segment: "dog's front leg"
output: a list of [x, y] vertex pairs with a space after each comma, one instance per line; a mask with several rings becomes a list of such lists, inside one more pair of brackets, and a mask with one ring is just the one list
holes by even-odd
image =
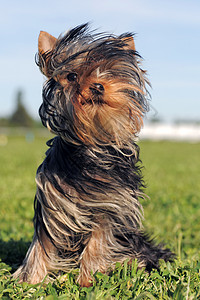
[[52, 253], [54, 251], [54, 247], [50, 242], [45, 234], [43, 234], [45, 233], [41, 234], [41, 241], [40, 243], [35, 233], [33, 239], [23, 263], [13, 275], [14, 278], [18, 278], [20, 283], [21, 282], [27, 282], [33, 284], [35, 284], [41, 282], [45, 277], [50, 267], [48, 260], [48, 253]]
[[91, 286], [92, 282], [91, 272], [93, 272], [93, 274], [97, 271], [104, 273], [105, 273], [110, 263], [110, 253], [108, 245], [105, 231], [99, 229], [97, 230], [92, 232], [91, 238], [89, 240], [83, 252], [82, 253], [80, 260], [80, 273], [78, 278], [78, 282], [81, 286], [85, 286], [87, 287]]

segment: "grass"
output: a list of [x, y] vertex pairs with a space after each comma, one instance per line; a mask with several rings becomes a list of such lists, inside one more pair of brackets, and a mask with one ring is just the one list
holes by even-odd
[[200, 144], [161, 142], [140, 142], [141, 156], [144, 166], [144, 175], [147, 186], [146, 192], [152, 200], [142, 200], [145, 213], [144, 227], [151, 233], [152, 231], [157, 241], [162, 241], [177, 254], [177, 260], [172, 264], [162, 262], [160, 271], [153, 271], [150, 275], [141, 270], [137, 270], [137, 261], [131, 267], [125, 262], [123, 266], [116, 264], [116, 268], [108, 275], [97, 273], [93, 275], [95, 279], [92, 288], [80, 288], [76, 283], [78, 270], [75, 270], [56, 279], [53, 283], [33, 285], [25, 283], [21, 285], [11, 278], [11, 274], [23, 259], [33, 235], [33, 226], [32, 222], [33, 212], [33, 200], [35, 192], [35, 185], [34, 178], [37, 168], [44, 158], [44, 153], [46, 149], [45, 138], [35, 137], [34, 141], [27, 142], [24, 137], [9, 137], [6, 145], [0, 147], [0, 192], [0, 278], [0, 298], [5, 299], [45, 299], [51, 300], [58, 299], [178, 299], [200, 299], [200, 200], [200, 162], [199, 158]]

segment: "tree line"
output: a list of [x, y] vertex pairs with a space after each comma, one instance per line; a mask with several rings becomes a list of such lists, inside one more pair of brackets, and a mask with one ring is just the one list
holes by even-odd
[[24, 105], [23, 96], [23, 92], [22, 90], [18, 90], [16, 94], [16, 100], [15, 98], [16, 103], [15, 108], [13, 112], [10, 116], [2, 118], [0, 118], [0, 127], [38, 127], [42, 126], [40, 121], [33, 119], [26, 109]]

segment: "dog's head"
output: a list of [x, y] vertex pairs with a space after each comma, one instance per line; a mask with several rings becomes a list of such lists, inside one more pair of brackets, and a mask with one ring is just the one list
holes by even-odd
[[139, 67], [140, 56], [136, 51], [132, 34], [123, 34], [119, 36], [104, 34], [97, 34], [88, 30], [88, 23], [72, 29], [57, 39], [48, 33], [42, 31], [39, 36], [39, 49], [37, 62], [42, 72], [47, 78], [43, 91], [43, 103], [40, 109], [40, 115], [44, 125], [48, 127], [53, 132], [61, 136], [68, 141], [75, 143], [83, 143], [88, 145], [101, 144], [109, 144], [113, 143], [119, 146], [126, 144], [129, 139], [134, 137], [140, 130], [144, 113], [147, 109], [145, 72]]

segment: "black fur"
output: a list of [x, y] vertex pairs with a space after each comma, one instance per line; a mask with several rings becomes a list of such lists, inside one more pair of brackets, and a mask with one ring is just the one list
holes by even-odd
[[[47, 142], [49, 148], [46, 153], [46, 157], [43, 163], [38, 169], [37, 173], [42, 174], [43, 180], [51, 182], [56, 189], [66, 198], [66, 201], [72, 201], [71, 196], [66, 194], [65, 183], [75, 189], [78, 193], [85, 194], [94, 200], [98, 200], [98, 193], [110, 191], [116, 191], [122, 187], [131, 189], [134, 195], [136, 190], [142, 190], [144, 186], [142, 178], [139, 155], [139, 146], [135, 144], [137, 150], [136, 154], [131, 154], [125, 149], [126, 156], [112, 147], [105, 146], [102, 152], [95, 152], [96, 159], [93, 155], [89, 154], [88, 147], [82, 145], [77, 147], [64, 141], [61, 137], [56, 137]], [[127, 232], [127, 228], [120, 228], [119, 232], [116, 226], [115, 236], [119, 244], [126, 249], [124, 254], [134, 255], [140, 261], [146, 261], [146, 271], [151, 271], [152, 268], [159, 269], [159, 260], [163, 259], [166, 261], [173, 261], [175, 256], [169, 249], [165, 249], [162, 245], [156, 245], [154, 241], [146, 234], [136, 228], [135, 224], [131, 224], [131, 220], [129, 220], [132, 231]], [[59, 252], [62, 257], [66, 256], [74, 257], [74, 260], [81, 255], [84, 248], [85, 241], [88, 237], [87, 235], [83, 238], [82, 236], [72, 232], [69, 228], [65, 227], [66, 234], [70, 233], [70, 237], [73, 245], [79, 246], [77, 251], [66, 252], [65, 247], [59, 248]], [[41, 206], [36, 194], [35, 203], [35, 214], [34, 221], [36, 233], [40, 234], [39, 228], [45, 228], [41, 214]], [[94, 178], [95, 173], [102, 178], [108, 175], [113, 181], [108, 183]], [[96, 215], [99, 211], [98, 207], [90, 207], [90, 217]], [[110, 222], [121, 225], [114, 213], [110, 217]], [[38, 188], [38, 192], [43, 199], [43, 203], [45, 206], [45, 198]], [[55, 176], [55, 175], [64, 183], [61, 187]], [[84, 209], [81, 204], [77, 203], [80, 209]], [[105, 210], [104, 212], [101, 207], [101, 213], [109, 213]], [[45, 231], [50, 239], [54, 243], [47, 231]]]
[[140, 67], [140, 56], [135, 49], [134, 41], [130, 32], [119, 36], [89, 33], [88, 24], [84, 24], [71, 30], [57, 39], [45, 32], [41, 32], [39, 38], [39, 51], [36, 62], [47, 79], [43, 89], [43, 102], [40, 108], [39, 112], [43, 125], [57, 136], [46, 143], [49, 147], [43, 163], [39, 166], [36, 177], [37, 187], [34, 206], [35, 210], [34, 222], [35, 232], [33, 240], [23, 264], [16, 272], [14, 276], [19, 277], [21, 281], [28, 281], [34, 283], [42, 281], [49, 271], [62, 270], [68, 271], [72, 267], [80, 266], [78, 281], [82, 286], [90, 286], [91, 272], [100, 271], [105, 272], [118, 261], [130, 260], [137, 258], [139, 262], [139, 267], [145, 267], [148, 272], [153, 268], [159, 268], [159, 260], [172, 261], [174, 256], [169, 249], [165, 249], [162, 245], [157, 245], [141, 230], [143, 210], [139, 199], [145, 197], [143, 190], [145, 186], [142, 177], [142, 169], [139, 154], [139, 147], [135, 142], [135, 138], [142, 127], [144, 114], [148, 109], [148, 93], [146, 87], [148, 83], [144, 72]]

